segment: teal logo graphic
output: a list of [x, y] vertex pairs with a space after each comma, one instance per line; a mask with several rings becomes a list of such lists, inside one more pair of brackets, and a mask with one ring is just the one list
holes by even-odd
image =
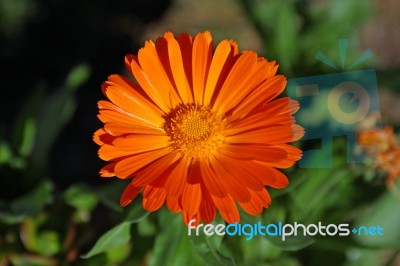
[[[318, 148], [304, 151], [303, 157], [299, 162], [299, 166], [303, 168], [328, 168], [332, 167], [332, 142], [334, 137], [345, 136], [347, 143], [347, 163], [362, 163], [364, 160], [363, 156], [355, 153], [357, 141], [357, 129], [360, 123], [372, 113], [379, 113], [379, 102], [376, 75], [375, 69], [371, 69], [351, 71], [351, 69], [355, 67], [372, 56], [372, 52], [368, 49], [352, 64], [349, 71], [331, 74], [289, 79], [287, 86], [288, 97], [289, 96], [299, 101], [301, 107], [296, 116], [297, 122], [305, 128], [305, 135], [301, 141], [307, 141], [314, 140], [319, 143]], [[315, 58], [336, 70], [345, 66], [347, 49], [348, 44], [347, 40], [339, 40], [341, 63], [341, 67], [337, 66], [323, 54], [319, 51]]]

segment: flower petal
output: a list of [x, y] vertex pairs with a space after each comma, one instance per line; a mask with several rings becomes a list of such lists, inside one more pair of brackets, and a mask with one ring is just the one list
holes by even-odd
[[261, 144], [232, 144], [227, 146], [219, 152], [224, 155], [242, 160], [258, 160], [273, 163], [281, 162], [287, 158], [287, 152], [282, 148], [269, 145]]
[[134, 176], [137, 171], [149, 164], [170, 153], [169, 149], [165, 148], [166, 149], [161, 149], [140, 154], [128, 157], [124, 159], [117, 161], [114, 170], [115, 174], [120, 178], [128, 178]]
[[250, 198], [250, 194], [248, 190], [244, 185], [239, 183], [235, 177], [234, 177], [226, 170], [218, 159], [219, 158], [214, 158], [214, 160], [211, 160], [211, 164], [218, 178], [223, 186], [226, 190], [233, 198], [234, 199], [241, 202], [247, 202]]
[[[248, 51], [241, 54], [233, 66], [226, 80], [223, 85], [215, 102], [214, 107], [218, 110], [230, 110], [226, 106], [230, 104], [234, 99], [239, 97], [240, 100], [244, 96], [250, 92], [247, 90], [243, 90], [244, 84], [249, 81], [247, 79], [252, 75], [250, 75], [253, 71], [257, 62], [257, 56], [255, 52]], [[246, 89], [249, 87], [245, 87]]]
[[240, 222], [240, 217], [238, 209], [234, 201], [231, 196], [227, 195], [226, 197], [220, 198], [212, 195], [213, 200], [216, 207], [219, 211], [222, 217], [226, 222], [231, 223]]
[[211, 62], [212, 56], [212, 38], [210, 32], [207, 31], [202, 33], [197, 34], [193, 42], [192, 55], [193, 91], [195, 103], [203, 104], [203, 96], [206, 83]]
[[200, 184], [192, 184], [186, 183], [184, 189], [182, 196], [182, 208], [190, 215], [194, 215], [198, 213], [201, 202], [202, 196]]
[[232, 59], [232, 47], [230, 41], [225, 40], [220, 42], [216, 48], [212, 59], [205, 89], [204, 96], [203, 105], [209, 105], [213, 96], [215, 90], [217, 86], [217, 82], [221, 80], [221, 73], [224, 67], [227, 63], [228, 58], [231, 57]]
[[173, 212], [177, 213], [182, 211], [182, 208], [180, 204], [180, 196], [171, 196], [167, 195], [166, 200], [166, 205], [169, 210]]
[[115, 148], [121, 151], [128, 151], [134, 154], [154, 150], [169, 147], [169, 137], [162, 135], [153, 135], [129, 134], [131, 135], [121, 136], [115, 139], [112, 144]]
[[255, 192], [255, 191], [250, 190], [251, 197], [249, 201], [244, 203], [240, 203], [239, 201], [239, 205], [249, 214], [254, 215], [258, 215], [262, 213], [263, 209], [263, 204], [261, 200]]
[[273, 77], [269, 78], [259, 86], [253, 90], [251, 94], [250, 94], [238, 105], [232, 111], [232, 120], [240, 118], [246, 115], [260, 104], [266, 103], [282, 93], [286, 85], [286, 79], [283, 75], [273, 76]]
[[117, 75], [111, 75], [108, 79], [102, 86], [104, 94], [117, 106], [125, 111], [131, 115], [139, 118], [145, 121], [150, 124], [157, 125], [155, 126], [162, 125], [163, 121], [161, 115], [162, 113], [160, 109], [150, 102], [137, 92], [138, 86], [124, 77]]
[[230, 175], [232, 177], [240, 184], [243, 185], [241, 189], [248, 188], [250, 189], [248, 190], [262, 190], [264, 187], [263, 183], [255, 176], [250, 173], [252, 172], [248, 172], [241, 164], [242, 160], [235, 159], [231, 158], [221, 155], [219, 155], [218, 158], [222, 166]]
[[281, 144], [289, 142], [293, 140], [293, 134], [291, 126], [285, 126], [277, 125], [279, 126], [274, 126], [248, 131], [242, 132], [238, 134], [229, 136], [226, 137], [226, 141], [230, 143], [242, 144], [253, 143], [268, 143], [272, 145], [277, 144]]
[[210, 163], [208, 160], [200, 160], [199, 162], [201, 173], [206, 189], [212, 194], [216, 196], [223, 197], [227, 194], [226, 190], [223, 185], [217, 177], [217, 176], [213, 169], [211, 168]]
[[[147, 197], [143, 196], [143, 198], [142, 205], [144, 209], [148, 211], [153, 212], [161, 208], [163, 205], [165, 201], [166, 197], [166, 193], [164, 189], [162, 188], [152, 188], [152, 190], [148, 193]], [[145, 189], [149, 187], [151, 186], [146, 186]]]
[[132, 182], [128, 184], [128, 185], [123, 192], [120, 199], [120, 205], [122, 206], [126, 206], [133, 201], [141, 190], [141, 188], [136, 186], [132, 185]]
[[189, 168], [190, 162], [188, 158], [187, 157], [183, 157], [177, 164], [171, 172], [166, 181], [165, 188], [167, 192], [168, 196], [178, 196], [182, 194], [184, 190], [187, 179]]
[[164, 178], [170, 174], [173, 169], [171, 166], [179, 159], [180, 155], [174, 152], [172, 152], [161, 158], [144, 168], [140, 171], [138, 173], [133, 180], [132, 184], [136, 186], [144, 186], [152, 183], [157, 179]]
[[181, 50], [178, 42], [173, 36], [167, 35], [166, 37], [168, 44], [168, 53], [171, 70], [182, 102], [187, 103], [193, 103], [193, 97], [188, 79], [185, 72]]

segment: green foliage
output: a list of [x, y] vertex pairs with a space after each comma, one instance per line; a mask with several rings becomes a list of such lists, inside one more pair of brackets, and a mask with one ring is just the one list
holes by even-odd
[[[52, 186], [50, 182], [42, 182], [34, 189], [28, 193], [8, 203], [8, 208], [6, 207], [0, 211], [0, 221], [6, 224], [14, 224], [22, 222], [27, 216], [40, 212], [46, 205], [52, 201]], [[3, 205], [7, 205], [4, 202]]]
[[[49, 158], [55, 142], [71, 120], [77, 108], [76, 92], [89, 79], [91, 70], [87, 64], [80, 64], [70, 70], [56, 88], [48, 89], [45, 81], [32, 88], [32, 92], [13, 124], [10, 138], [0, 131], [0, 168], [2, 175], [14, 189], [5, 191], [9, 197], [0, 198], [0, 265], [32, 266], [61, 265], [95, 266], [102, 265], [155, 265], [238, 265], [281, 266], [318, 265], [374, 266], [379, 265], [394, 265], [400, 249], [400, 201], [394, 192], [385, 190], [382, 180], [382, 174], [363, 165], [349, 165], [345, 163], [346, 145], [341, 139], [334, 142], [334, 163], [332, 169], [299, 169], [295, 167], [286, 171], [291, 183], [286, 189], [279, 190], [269, 189], [273, 202], [271, 206], [261, 216], [253, 217], [242, 212], [242, 223], [256, 224], [283, 223], [348, 223], [352, 226], [380, 226], [385, 229], [382, 237], [365, 236], [327, 237], [297, 235], [289, 237], [284, 241], [278, 237], [258, 235], [247, 241], [245, 236], [189, 235], [180, 214], [171, 213], [164, 208], [152, 214], [143, 209], [140, 194], [132, 204], [123, 209], [117, 202], [128, 181], [103, 179], [103, 186], [91, 186], [85, 183], [77, 182], [64, 189], [57, 186], [54, 176], [49, 176]], [[329, 70], [315, 63], [315, 54], [320, 50], [335, 62], [340, 62], [337, 44], [337, 39], [350, 36], [371, 12], [371, 1], [342, 0], [328, 1], [285, 0], [281, 1], [258, 0], [240, 0], [244, 8], [262, 37], [268, 58], [277, 60], [283, 73], [300, 76], [309, 73], [318, 74]], [[5, 33], [10, 38], [17, 36], [25, 22], [37, 16], [40, 7], [32, 0], [18, 1], [6, 0], [0, 2], [0, 33]], [[324, 102], [317, 102], [309, 110], [307, 116], [310, 123], [318, 124], [323, 113], [319, 112]], [[213, 224], [225, 223], [218, 215]], [[324, 160], [322, 156], [311, 160]]]
[[130, 230], [131, 224], [128, 222], [122, 222], [114, 227], [108, 231], [102, 236], [100, 237], [92, 249], [86, 254], [81, 257], [84, 258], [89, 258], [106, 251], [112, 249], [118, 248], [125, 245], [129, 242], [130, 238]]
[[[318, 51], [322, 51], [335, 62], [340, 62], [339, 55], [337, 52], [337, 41], [342, 38], [348, 38], [355, 35], [357, 29], [368, 17], [372, 12], [372, 5], [371, 1], [346, 0], [326, 1], [288, 0], [279, 1], [257, 0], [241, 0], [241, 2], [251, 18], [265, 43], [265, 53], [268, 58], [276, 60], [279, 62], [281, 72], [287, 75], [302, 75], [307, 74], [313, 71], [315, 76], [315, 56]], [[350, 55], [349, 62], [354, 62], [356, 55]]]

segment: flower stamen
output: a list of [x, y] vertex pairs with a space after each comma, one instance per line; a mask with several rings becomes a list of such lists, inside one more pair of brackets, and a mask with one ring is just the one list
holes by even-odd
[[211, 108], [207, 106], [203, 106], [192, 103], [190, 104], [181, 104], [174, 108], [165, 117], [164, 115], [165, 122], [163, 126], [166, 133], [170, 138], [170, 145], [176, 150], [184, 155], [194, 159], [202, 158], [206, 158], [216, 153], [224, 143], [225, 138], [222, 132], [225, 127], [226, 123], [223, 115], [211, 110]]

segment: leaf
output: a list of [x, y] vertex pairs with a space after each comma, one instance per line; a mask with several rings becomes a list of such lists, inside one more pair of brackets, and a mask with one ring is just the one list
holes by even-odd
[[12, 159], [13, 155], [10, 147], [7, 142], [3, 141], [0, 140], [0, 165], [9, 163]]
[[163, 265], [167, 266], [184, 265], [204, 265], [193, 249], [185, 230], [187, 230], [182, 220], [180, 215], [167, 211], [165, 208], [158, 212], [159, 222], [161, 229], [156, 235], [154, 247], [149, 263], [150, 266], [154, 266]]
[[34, 141], [36, 134], [36, 121], [31, 117], [30, 117], [25, 120], [23, 131], [23, 133], [22, 142], [20, 146], [19, 153], [20, 155], [25, 157], [30, 155], [32, 151], [34, 145]]
[[74, 89], [78, 87], [88, 79], [90, 75], [90, 67], [86, 64], [82, 64], [75, 66], [69, 73], [65, 82], [67, 87]]
[[117, 212], [122, 212], [123, 208], [119, 205], [119, 199], [122, 192], [127, 184], [128, 183], [121, 182], [121, 180], [110, 180], [108, 179], [103, 182], [107, 182], [106, 185], [101, 186], [96, 189], [96, 193], [101, 203], [105, 205], [111, 209]]
[[126, 215], [124, 220], [133, 223], [137, 223], [141, 221], [147, 217], [150, 213], [151, 212], [147, 212], [143, 207], [141, 203], [142, 201], [140, 194], [135, 200], [134, 202], [124, 209], [124, 211]]
[[96, 255], [107, 251], [110, 249], [114, 249], [122, 246], [128, 243], [130, 239], [130, 232], [131, 222], [123, 222], [108, 231], [100, 237], [92, 248], [87, 254], [80, 256], [84, 259], [90, 258]]
[[56, 259], [52, 258], [40, 257], [42, 256], [27, 254], [12, 254], [10, 255], [9, 256], [10, 261], [12, 264], [10, 265], [21, 266], [52, 266], [59, 265]]
[[[382, 231], [383, 235], [365, 235], [365, 232], [359, 235], [354, 236], [357, 242], [366, 246], [394, 248], [400, 248], [400, 228], [399, 224], [400, 218], [400, 199], [395, 197], [390, 191], [386, 191], [374, 204], [369, 211], [358, 219], [355, 226], [357, 228], [364, 226], [368, 228], [372, 226], [378, 227], [379, 226], [384, 229]], [[398, 182], [397, 187], [399, 186], [400, 182]]]
[[35, 188], [30, 192], [16, 199], [9, 204], [9, 210], [0, 210], [0, 221], [7, 224], [14, 224], [22, 222], [27, 216], [32, 214], [37, 213], [43, 209], [46, 205], [52, 201], [52, 191], [53, 187], [51, 183], [47, 181], [41, 183]]
[[52, 198], [52, 194], [51, 194], [53, 187], [51, 183], [47, 181], [43, 181], [45, 182], [40, 183], [36, 188], [27, 194], [15, 200], [11, 204], [11, 210], [16, 214], [30, 214], [39, 212], [46, 204], [51, 202]]
[[45, 168], [45, 164], [47, 161], [48, 155], [53, 144], [59, 134], [65, 125], [69, 122], [73, 115], [77, 106], [76, 100], [74, 96], [74, 90], [89, 77], [89, 69], [87, 65], [79, 65], [71, 70], [63, 86], [62, 86], [42, 102], [41, 103], [40, 108], [37, 113], [37, 132], [34, 147], [32, 153], [32, 159], [35, 166], [42, 172]]
[[64, 198], [66, 202], [66, 203], [74, 207], [79, 210], [91, 211], [96, 206], [98, 202], [97, 195], [93, 192], [86, 186], [82, 184], [75, 184], [68, 188], [64, 193]]
[[12, 135], [12, 145], [18, 148], [19, 155], [25, 157], [30, 156], [33, 150], [35, 142], [37, 131], [37, 122], [36, 117], [41, 105], [43, 102], [44, 88], [44, 84], [39, 84], [35, 89], [31, 96], [27, 98], [27, 102], [24, 104], [23, 108], [16, 118], [13, 128]]
[[200, 232], [199, 236], [191, 236], [190, 240], [195, 250], [205, 263], [207, 265], [236, 265], [233, 258], [222, 255], [219, 249], [223, 236], [214, 235], [210, 236], [207, 236], [201, 233]]
[[276, 246], [284, 250], [291, 251], [295, 251], [300, 250], [310, 245], [316, 241], [312, 238], [306, 236], [300, 235], [296, 235], [298, 236], [290, 236], [286, 237], [284, 242], [280, 237], [266, 236], [268, 237], [266, 237], [269, 242], [275, 246]]
[[59, 240], [59, 235], [54, 231], [45, 231], [41, 233], [40, 233], [37, 238], [37, 246], [35, 247], [35, 251], [42, 255], [46, 257], [51, 257], [58, 253], [60, 251], [61, 247]]

